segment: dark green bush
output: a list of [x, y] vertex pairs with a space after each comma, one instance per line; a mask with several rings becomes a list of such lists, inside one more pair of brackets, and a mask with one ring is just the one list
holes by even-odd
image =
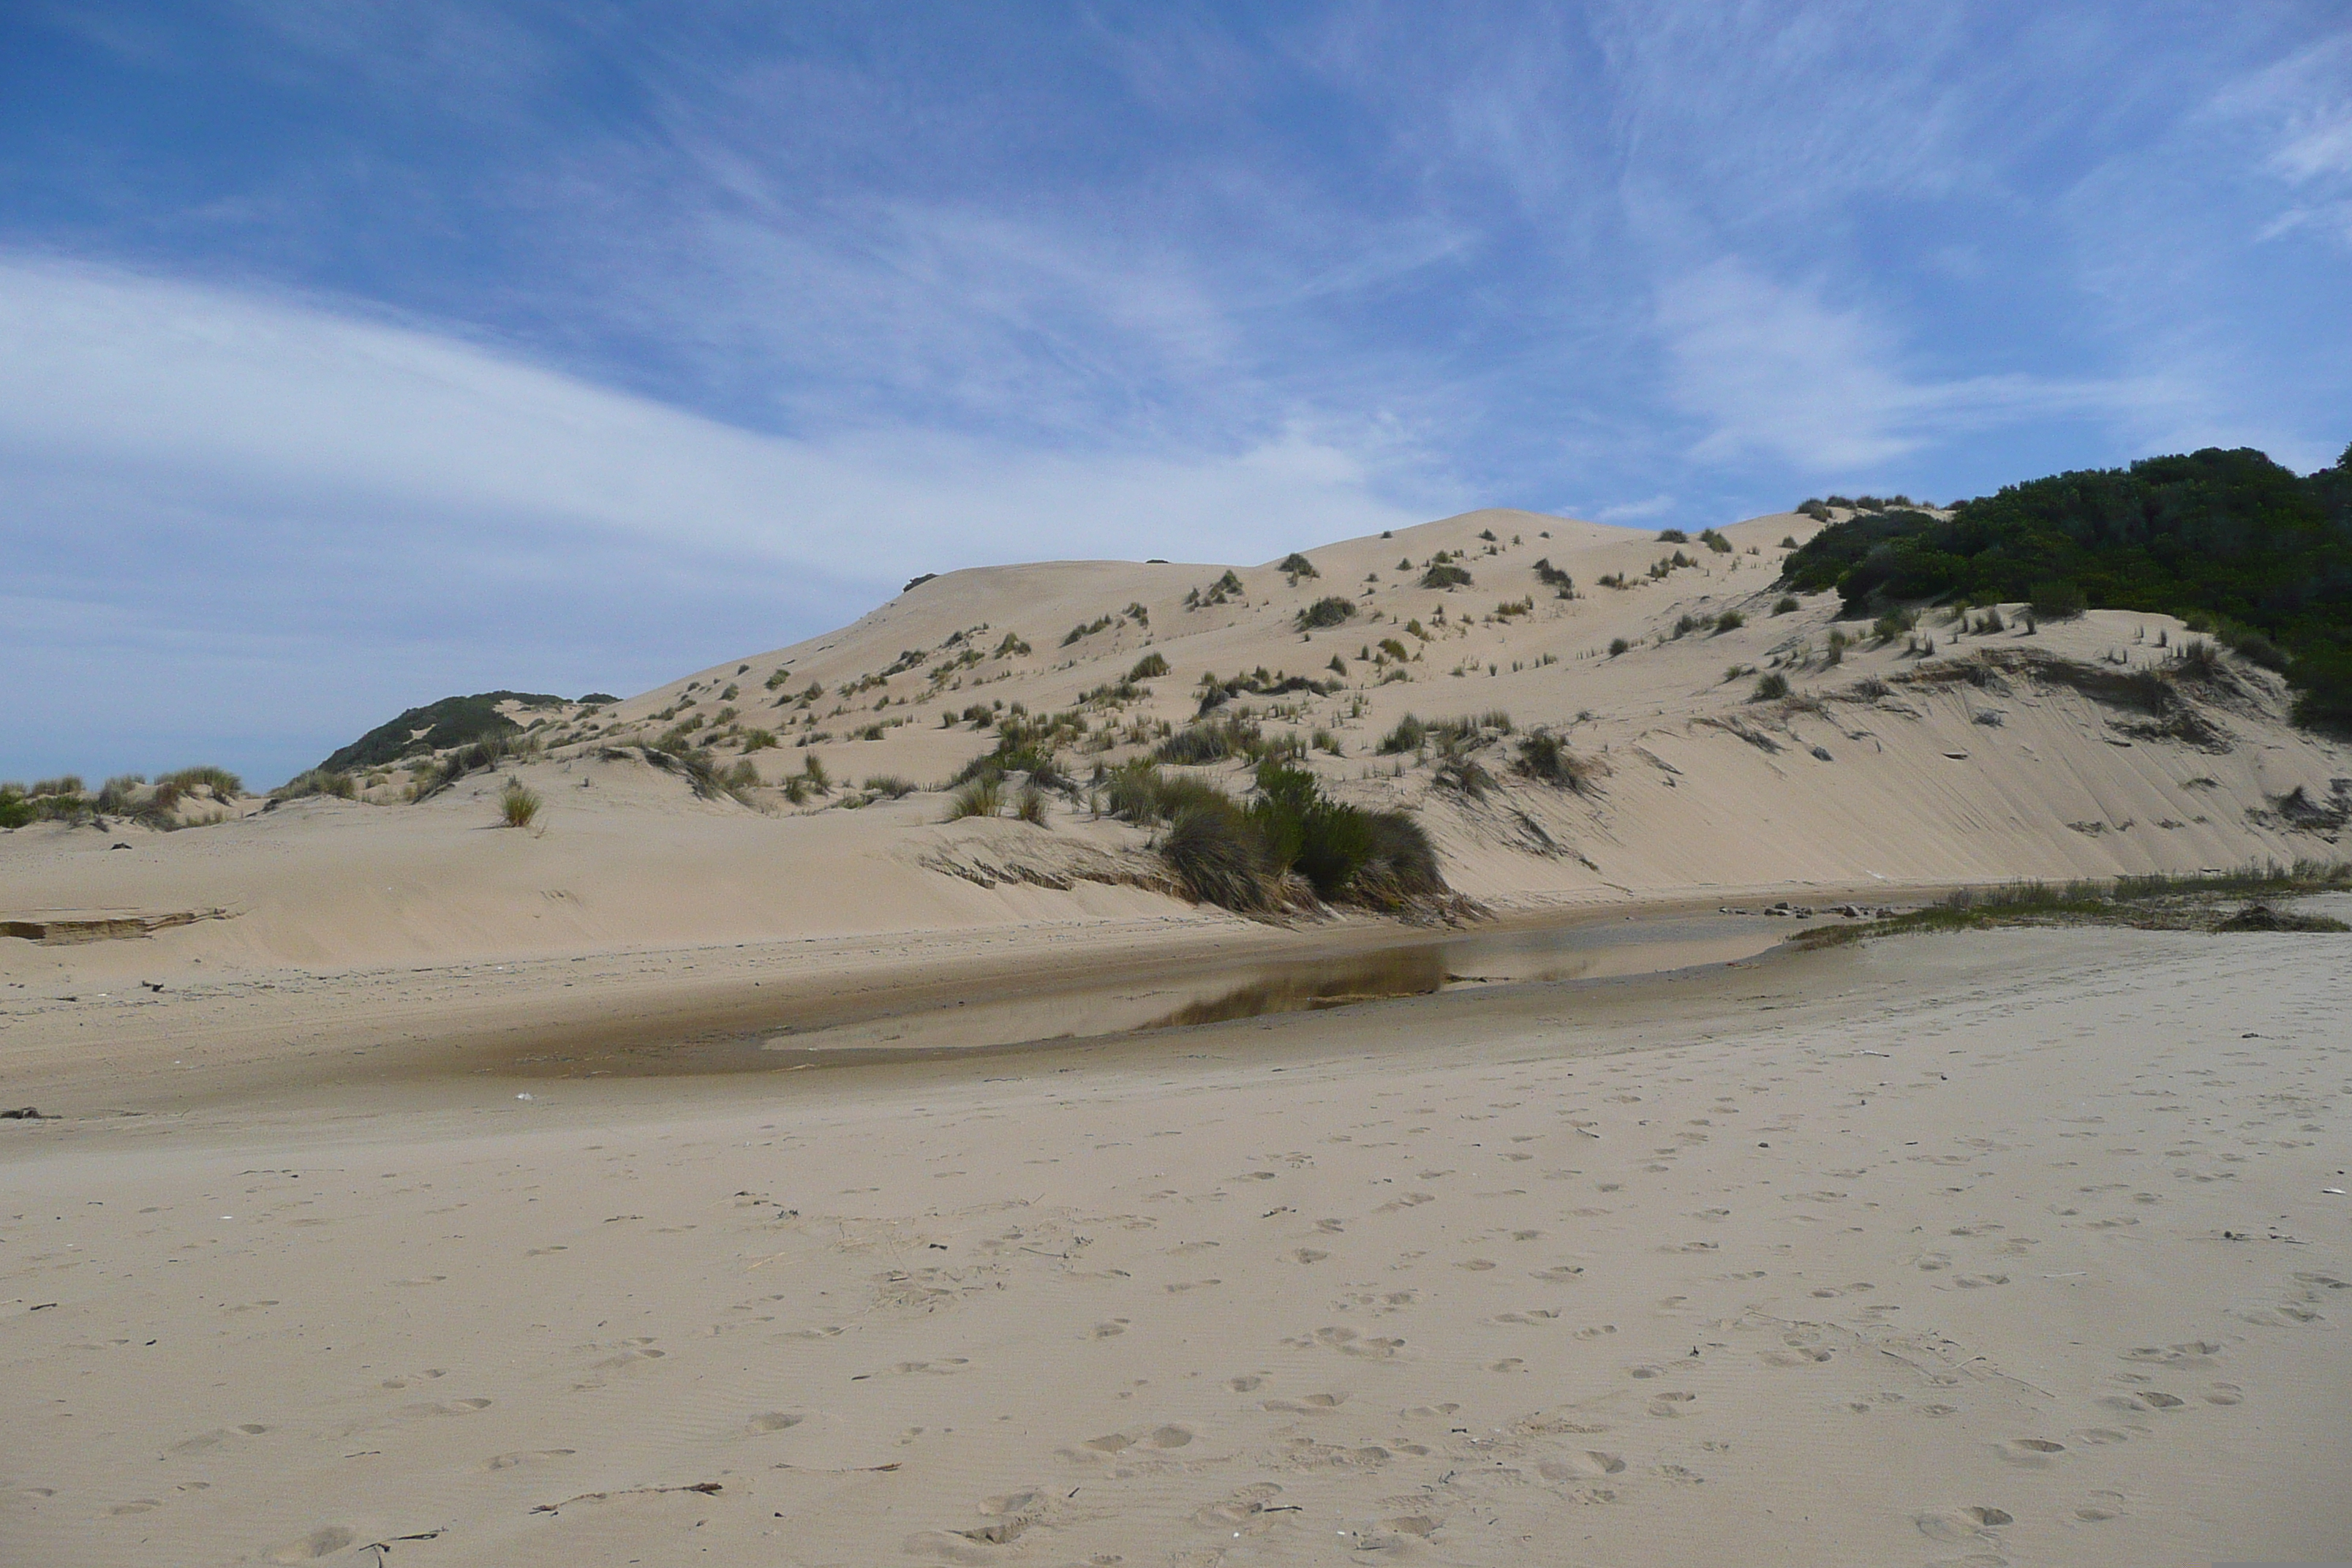
[[1170, 668], [1164, 657], [1156, 651], [1142, 657], [1130, 669], [1127, 678], [1130, 682], [1167, 676]]
[[516, 702], [527, 708], [562, 707], [565, 700], [557, 696], [501, 690], [454, 697], [407, 710], [334, 752], [320, 765], [326, 772], [342, 772], [387, 765], [408, 757], [520, 733], [521, 726], [498, 710], [500, 703]]
[[1623, 637], [1620, 637], [1612, 639], [1608, 651], [1610, 657], [1613, 658], [1629, 651], [1632, 645]]
[[1300, 611], [1296, 623], [1301, 630], [1321, 629], [1338, 626], [1352, 618], [1358, 612], [1353, 601], [1339, 596], [1327, 596]]
[[1472, 585], [1473, 576], [1466, 569], [1449, 563], [1438, 563], [1428, 568], [1420, 580], [1419, 586], [1428, 589], [1441, 589], [1449, 587]]
[[38, 818], [38, 811], [18, 785], [0, 786], [0, 829], [13, 830], [28, 825]]
[[2308, 722], [2352, 710], [2352, 466], [2343, 463], [2300, 477], [2253, 449], [2207, 450], [2147, 459], [2124, 469], [2075, 471], [2009, 487], [1991, 497], [1958, 502], [1944, 519], [1893, 505], [1830, 525], [1788, 559], [1784, 580], [1801, 589], [1837, 587], [1852, 615], [1887, 602], [1966, 597], [1978, 604], [2030, 601], [2037, 619], [2064, 615], [2076, 605], [2203, 616], [2217, 631], [2227, 625], [2262, 635], [2299, 691], [2297, 714]]
[[2061, 579], [2046, 579], [2032, 584], [2028, 596], [2032, 610], [2038, 619], [2057, 620], [2078, 617], [2084, 614], [2089, 606], [2088, 599], [2083, 588], [2075, 583]]
[[1319, 573], [1306, 556], [1297, 552], [1292, 552], [1284, 558], [1277, 568], [1295, 581], [1301, 579], [1311, 579], [1319, 577]]
[[1784, 675], [1776, 672], [1766, 674], [1759, 679], [1749, 700], [1759, 702], [1777, 700], [1786, 698], [1790, 690]]

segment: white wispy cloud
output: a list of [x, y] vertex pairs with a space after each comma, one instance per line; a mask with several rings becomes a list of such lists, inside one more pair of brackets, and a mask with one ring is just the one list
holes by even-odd
[[1815, 290], [1772, 281], [1734, 258], [1725, 258], [1670, 282], [1660, 293], [1656, 324], [1671, 361], [1673, 391], [1683, 407], [1709, 426], [1695, 449], [1701, 457], [1726, 458], [1760, 449], [1815, 476], [1856, 474], [1962, 432], [2057, 414], [2117, 413], [2167, 399], [2171, 391], [2158, 379], [2058, 381], [2020, 374], [1936, 379], [1906, 373], [1912, 349], [1877, 313], [1859, 305], [1830, 305]]
[[[67, 748], [98, 721], [171, 734], [208, 710], [223, 734], [245, 733], [257, 706], [327, 737], [457, 684], [644, 684], [701, 663], [794, 639], [851, 617], [915, 573], [1036, 556], [1260, 560], [1298, 546], [1415, 521], [1428, 513], [1388, 499], [1376, 430], [1360, 450], [1337, 429], [1298, 422], [1224, 451], [1007, 445], [900, 426], [793, 438], [742, 428], [553, 372], [477, 342], [296, 301], [48, 261], [0, 260], [0, 498], [9, 511], [16, 610], [4, 635], [20, 673], [39, 665], [44, 679], [14, 685], [0, 771], [34, 769], [26, 747]], [[126, 686], [119, 678], [131, 654], [173, 663], [173, 679]]]

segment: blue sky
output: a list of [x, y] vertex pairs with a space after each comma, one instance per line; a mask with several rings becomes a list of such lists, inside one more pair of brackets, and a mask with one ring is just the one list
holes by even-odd
[[1839, 489], [1950, 499], [2039, 473], [2213, 444], [2256, 446], [2308, 470], [2352, 440], [2352, 21], [2340, 4], [1823, 5], [636, 5], [12, 1], [0, 30], [0, 777], [224, 762], [273, 783], [402, 707], [462, 689], [626, 690], [854, 618], [917, 572], [1023, 558], [1108, 555], [1240, 560], [1488, 503], [1649, 526], [1717, 523]]

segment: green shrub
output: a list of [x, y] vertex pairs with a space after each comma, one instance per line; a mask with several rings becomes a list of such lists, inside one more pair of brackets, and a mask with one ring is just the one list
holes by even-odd
[[510, 781], [500, 795], [500, 813], [503, 825], [511, 828], [527, 828], [532, 825], [542, 805], [541, 796], [517, 781]]
[[1295, 581], [1301, 579], [1312, 579], [1319, 577], [1319, 573], [1307, 558], [1301, 553], [1292, 552], [1284, 558], [1277, 568]]
[[38, 811], [19, 786], [13, 784], [0, 787], [0, 829], [12, 830], [29, 825], [37, 818]]
[[2032, 612], [2040, 619], [2060, 620], [2079, 617], [2086, 612], [2088, 605], [2087, 596], [2080, 585], [2071, 581], [2060, 579], [2047, 579], [2032, 584], [2029, 596]]
[[1759, 679], [1750, 699], [1751, 701], [1759, 702], [1777, 700], [1787, 698], [1790, 689], [1784, 675], [1775, 672], [1766, 674]]
[[1716, 529], [1710, 527], [1702, 531], [1698, 538], [1700, 542], [1706, 544], [1711, 551], [1717, 553], [1728, 553], [1733, 552], [1734, 546], [1728, 539]]
[[1667, 528], [1660, 531], [1657, 536], [1657, 542], [1679, 544], [1689, 542], [1689, 537], [1685, 531], [1675, 528]]
[[1609, 658], [1617, 658], [1629, 651], [1632, 645], [1622, 636], [1612, 639], [1608, 650]]
[[320, 765], [322, 771], [338, 772], [392, 764], [404, 758], [518, 734], [522, 727], [499, 710], [500, 704], [512, 702], [527, 708], [564, 707], [564, 700], [553, 695], [499, 690], [466, 696], [455, 696], [407, 710], [334, 752]]
[[1745, 625], [1744, 616], [1737, 610], [1724, 612], [1717, 617], [1714, 623], [1714, 635], [1721, 635], [1739, 628]]
[[1449, 563], [1433, 564], [1425, 571], [1419, 583], [1420, 586], [1426, 589], [1442, 589], [1455, 586], [1467, 586], [1473, 584], [1473, 576], [1466, 569]]
[[1302, 630], [1322, 629], [1340, 625], [1353, 617], [1358, 612], [1353, 601], [1339, 596], [1327, 596], [1300, 611], [1297, 617], [1297, 625]]
[[1778, 616], [1794, 612], [1801, 608], [1801, 601], [1793, 595], [1781, 595], [1773, 605], [1772, 615]]
[[1164, 657], [1156, 651], [1143, 656], [1131, 668], [1126, 677], [1130, 682], [1167, 676], [1170, 668]]

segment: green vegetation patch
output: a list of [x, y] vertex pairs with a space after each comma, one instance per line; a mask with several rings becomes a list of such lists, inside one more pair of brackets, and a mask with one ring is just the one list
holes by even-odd
[[2126, 468], [2070, 472], [2005, 488], [1991, 497], [1958, 502], [1948, 518], [1901, 507], [1865, 512], [1828, 525], [1786, 560], [1782, 583], [1803, 592], [1836, 588], [1852, 617], [1899, 602], [1955, 598], [1979, 604], [2029, 602], [2042, 618], [2062, 617], [2087, 606], [2174, 615], [2258, 661], [2279, 665], [2299, 690], [2295, 717], [2303, 724], [2352, 722], [2352, 447], [2336, 466], [2302, 478], [2252, 448], [2207, 450], [2146, 459]]
[[[2111, 882], [2079, 880], [2060, 886], [2028, 880], [1991, 889], [1962, 889], [1928, 907], [1858, 924], [1817, 928], [1790, 939], [1803, 948], [1837, 946], [1878, 937], [2025, 925], [2120, 925], [2150, 930], [2343, 932], [2352, 928], [2330, 917], [2275, 910], [2261, 900], [2352, 889], [2352, 863], [2302, 860], [2290, 865], [2257, 864], [2214, 874], [2128, 876]], [[2245, 907], [2225, 913], [2216, 906], [2248, 900]]]
[[558, 696], [502, 690], [454, 697], [405, 711], [331, 754], [320, 766], [320, 772], [337, 773], [388, 765], [402, 759], [519, 732], [521, 726], [498, 710], [500, 703], [513, 701], [529, 708], [562, 707], [567, 700]]

